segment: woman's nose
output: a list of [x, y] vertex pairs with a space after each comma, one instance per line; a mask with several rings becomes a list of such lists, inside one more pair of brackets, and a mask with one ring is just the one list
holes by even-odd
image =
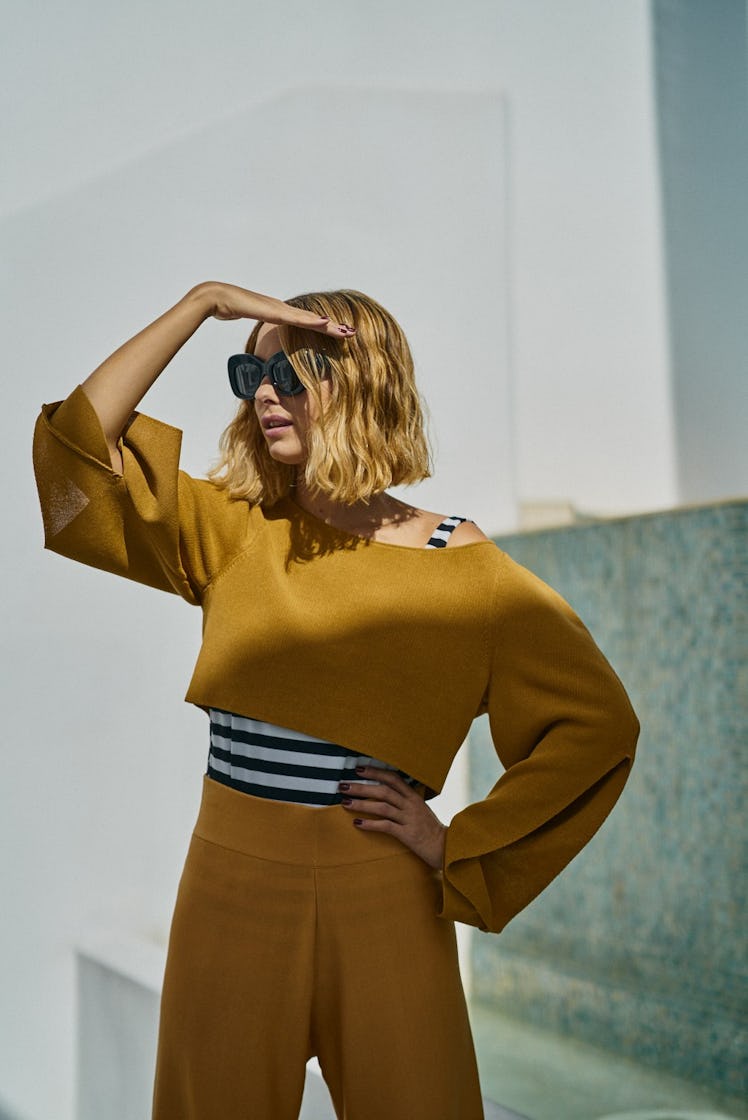
[[255, 396], [261, 400], [277, 400], [277, 395], [276, 390], [269, 375], [265, 375], [257, 389]]

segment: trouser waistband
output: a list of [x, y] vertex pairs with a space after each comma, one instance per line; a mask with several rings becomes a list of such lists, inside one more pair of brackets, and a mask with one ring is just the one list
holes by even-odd
[[381, 832], [361, 831], [353, 824], [354, 816], [375, 820], [374, 815], [359, 812], [355, 814], [339, 805], [316, 807], [261, 798], [238, 791], [213, 779], [206, 774], [203, 778], [202, 798], [194, 833], [203, 839], [258, 858], [308, 866], [330, 866], [359, 863], [401, 855], [414, 859], [419, 859], [395, 837]]

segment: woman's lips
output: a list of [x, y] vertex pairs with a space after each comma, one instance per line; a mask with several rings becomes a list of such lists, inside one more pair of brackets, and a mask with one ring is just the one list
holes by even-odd
[[293, 425], [289, 422], [287, 423], [280, 423], [264, 429], [267, 436], [279, 435], [289, 430]]
[[263, 417], [261, 421], [263, 430], [266, 436], [272, 436], [272, 432], [279, 432], [288, 431], [288, 429], [293, 427], [291, 421], [286, 419], [286, 417]]

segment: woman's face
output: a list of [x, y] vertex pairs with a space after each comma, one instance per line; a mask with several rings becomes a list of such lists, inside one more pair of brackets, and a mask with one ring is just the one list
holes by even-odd
[[[293, 396], [281, 396], [266, 375], [257, 391], [254, 402], [255, 411], [271, 457], [277, 461], [291, 465], [303, 464], [307, 457], [307, 436], [310, 426], [317, 418], [317, 404], [313, 395], [303, 392]], [[262, 324], [253, 353], [264, 361], [282, 349], [278, 329], [272, 324]], [[330, 378], [323, 378], [320, 382], [321, 397], [325, 405], [331, 394]], [[284, 422], [282, 426], [268, 427], [268, 422], [271, 418]]]

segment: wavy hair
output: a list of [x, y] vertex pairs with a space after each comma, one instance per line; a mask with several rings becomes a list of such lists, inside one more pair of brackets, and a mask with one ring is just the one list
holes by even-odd
[[[392, 315], [372, 298], [354, 289], [304, 293], [286, 301], [289, 305], [353, 325], [357, 334], [344, 340], [296, 326], [277, 325], [282, 347], [304, 387], [316, 397], [318, 418], [309, 428], [304, 480], [310, 491], [349, 505], [364, 501], [392, 486], [416, 483], [432, 475], [432, 449], [424, 426], [429, 412], [416, 387], [412, 354], [404, 332]], [[219, 440], [220, 457], [207, 478], [234, 497], [271, 506], [288, 493], [296, 473], [296, 466], [277, 462], [270, 455], [252, 401], [244, 401]], [[323, 354], [331, 377], [331, 398], [323, 405], [314, 355]], [[252, 354], [262, 323], [256, 323], [244, 350]]]

